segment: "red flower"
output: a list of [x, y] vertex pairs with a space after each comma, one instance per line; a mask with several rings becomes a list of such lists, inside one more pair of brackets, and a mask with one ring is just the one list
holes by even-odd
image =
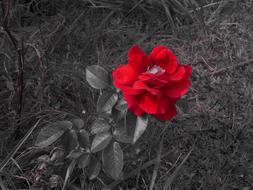
[[175, 104], [177, 100], [187, 92], [191, 84], [189, 78], [192, 72], [192, 68], [187, 65], [183, 65], [179, 64], [176, 57], [171, 50], [164, 46], [158, 46], [153, 49], [149, 56], [144, 53], [138, 46], [133, 46], [128, 53], [128, 64], [123, 64], [113, 71], [113, 75], [114, 85], [122, 91], [124, 98], [128, 103], [128, 107], [135, 115], [140, 116], [146, 113], [154, 115], [157, 119], [164, 120], [168, 120], [177, 114]]

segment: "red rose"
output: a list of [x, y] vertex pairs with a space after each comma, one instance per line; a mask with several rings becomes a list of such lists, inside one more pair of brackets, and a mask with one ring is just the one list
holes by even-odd
[[140, 116], [146, 113], [154, 115], [157, 119], [164, 120], [168, 120], [177, 114], [175, 104], [177, 100], [187, 92], [191, 84], [189, 78], [192, 72], [192, 68], [187, 65], [183, 65], [179, 64], [176, 57], [171, 50], [164, 46], [158, 46], [153, 49], [149, 56], [144, 53], [138, 46], [133, 46], [128, 53], [128, 64], [123, 64], [113, 71], [113, 75], [114, 85], [122, 91], [124, 98], [128, 103], [128, 107], [135, 115]]

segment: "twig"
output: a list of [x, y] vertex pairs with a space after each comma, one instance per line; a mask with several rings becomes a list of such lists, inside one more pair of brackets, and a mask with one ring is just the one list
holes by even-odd
[[65, 17], [61, 16], [61, 18], [57, 25], [56, 24], [56, 28], [51, 32], [49, 36], [50, 36], [49, 38], [45, 52], [46, 55], [51, 49], [52, 52], [53, 46], [53, 42], [57, 35], [60, 31], [64, 25], [65, 23]]
[[10, 1], [6, 0], [1, 0], [1, 4], [3, 17], [1, 25], [3, 26], [7, 24], [8, 20], [7, 18], [8, 18], [10, 7]]
[[228, 71], [229, 70], [234, 69], [245, 66], [252, 64], [253, 64], [253, 59], [249, 59], [249, 60], [242, 62], [236, 65], [234, 65], [227, 67], [219, 69], [218, 70], [213, 72], [206, 75], [205, 74], [205, 78], [207, 76], [216, 76], [224, 73]]
[[18, 47], [18, 40], [14, 37], [9, 29], [8, 24], [8, 18], [10, 10], [10, 1], [8, 0], [2, 0], [2, 10], [4, 17], [2, 22], [2, 26], [4, 30], [9, 38], [14, 48], [17, 55], [17, 66], [18, 70], [17, 85], [16, 91], [17, 97], [17, 106], [18, 104], [17, 111], [18, 115], [21, 116], [23, 104], [23, 90], [24, 86], [23, 81], [23, 67], [24, 63], [23, 46], [23, 42], [21, 42], [21, 48]]
[[[140, 167], [130, 172], [123, 177], [124, 178], [116, 181], [115, 181], [107, 186], [108, 187], [103, 188], [103, 190], [110, 190], [117, 186], [118, 185], [123, 181], [128, 179], [136, 175], [142, 170], [147, 168], [151, 166], [157, 162], [157, 158], [154, 159], [149, 161], [144, 164]], [[170, 154], [174, 151], [174, 150], [174, 149], [167, 152], [162, 155], [161, 154], [161, 159], [169, 155]]]

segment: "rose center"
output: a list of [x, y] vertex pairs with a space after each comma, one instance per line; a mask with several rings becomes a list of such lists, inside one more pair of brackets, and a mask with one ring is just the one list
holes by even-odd
[[160, 73], [166, 72], [165, 71], [165, 70], [159, 66], [157, 65], [155, 65], [147, 69], [147, 73], [155, 74]]

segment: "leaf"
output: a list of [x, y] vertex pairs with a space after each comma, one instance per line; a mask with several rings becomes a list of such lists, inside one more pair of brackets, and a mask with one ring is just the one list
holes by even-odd
[[53, 162], [57, 163], [58, 161], [58, 163], [64, 160], [65, 156], [65, 154], [64, 150], [60, 149], [56, 149], [52, 152], [51, 153], [50, 161]]
[[133, 143], [133, 139], [135, 131], [137, 118], [133, 113], [129, 111], [130, 112], [127, 112], [124, 125], [126, 129], [127, 135], [131, 136], [132, 137], [132, 141]]
[[50, 157], [47, 155], [42, 155], [36, 159], [38, 159], [38, 161], [48, 163], [50, 162]]
[[78, 144], [78, 138], [77, 134], [75, 130], [69, 130], [71, 131], [67, 131], [63, 136], [61, 140], [61, 145], [62, 143], [63, 147], [66, 151], [67, 152], [69, 152], [76, 148]]
[[115, 109], [112, 109], [111, 117], [116, 123], [123, 119], [125, 117], [126, 113], [124, 113]]
[[104, 133], [100, 133], [95, 136], [92, 143], [91, 148], [91, 152], [94, 153], [95, 153], [102, 150], [108, 145], [112, 138], [111, 134], [108, 132], [102, 132]]
[[115, 129], [113, 133], [116, 140], [123, 143], [133, 143], [133, 138], [135, 130], [136, 122], [136, 116], [130, 112], [127, 112], [127, 113], [124, 118], [120, 120], [117, 124], [117, 128]]
[[99, 162], [96, 158], [92, 157], [89, 165], [87, 170], [87, 174], [90, 180], [95, 179], [99, 174], [101, 169], [101, 165], [100, 160]]
[[105, 132], [107, 131], [111, 128], [110, 124], [108, 124], [105, 120], [101, 119], [99, 119], [95, 120], [92, 124], [91, 129], [91, 134], [95, 134]]
[[98, 65], [91, 65], [93, 66], [88, 66], [86, 69], [86, 79], [89, 84], [94, 88], [97, 89], [103, 89], [108, 87], [110, 82], [110, 79], [108, 73], [105, 69]]
[[129, 143], [129, 144], [133, 142], [133, 138], [134, 130], [128, 131], [127, 132], [127, 127], [133, 127], [133, 130], [134, 128], [134, 126], [129, 126], [126, 124], [124, 123], [126, 122], [128, 122], [124, 120], [126, 119], [122, 119], [118, 124], [117, 128], [114, 130], [113, 134], [115, 139], [119, 142], [125, 143]]
[[68, 121], [58, 121], [49, 126], [42, 128], [42, 129], [39, 134], [36, 140], [35, 145], [36, 146], [42, 147], [46, 147], [50, 145], [60, 138], [64, 133], [67, 129], [72, 127], [72, 123]]
[[111, 143], [106, 149], [105, 148], [102, 154], [102, 159], [104, 171], [115, 180], [118, 179], [122, 171], [123, 167], [123, 152], [118, 142], [113, 142], [115, 143]]
[[66, 173], [64, 182], [62, 190], [65, 190], [66, 186], [71, 175], [75, 167], [76, 163], [76, 159], [72, 160], [68, 168], [67, 167], [67, 172]]
[[136, 125], [133, 139], [133, 143], [135, 143], [142, 135], [145, 131], [147, 127], [148, 121], [148, 117], [146, 116], [140, 116], [142, 117], [137, 117]]
[[83, 153], [77, 150], [74, 150], [70, 152], [68, 156], [67, 154], [67, 158], [72, 159], [76, 159], [80, 157]]
[[118, 99], [118, 95], [115, 93], [109, 92], [105, 92], [99, 97], [97, 105], [97, 111], [100, 113], [104, 113], [111, 114], [113, 106], [117, 103]]
[[56, 125], [60, 128], [65, 129], [63, 130], [68, 130], [72, 129], [73, 125], [70, 121], [58, 121], [52, 124], [52, 125], [56, 126]]
[[116, 106], [115, 104], [115, 109], [112, 109], [112, 114], [111, 114], [114, 120], [117, 122], [124, 118], [126, 116], [128, 108], [127, 102], [122, 98], [119, 101], [118, 99]]
[[71, 122], [73, 123], [73, 127], [78, 130], [82, 129], [84, 126], [84, 121], [81, 119], [75, 119]]
[[57, 187], [60, 187], [62, 178], [58, 175], [53, 174], [50, 178], [48, 184], [51, 190], [52, 189], [57, 189]]
[[116, 140], [123, 143], [130, 143], [134, 144], [139, 139], [146, 129], [148, 120], [147, 117], [137, 117], [133, 114], [130, 112], [128, 112], [125, 118], [119, 121], [117, 128], [115, 129], [113, 133]]
[[78, 137], [78, 141], [81, 147], [84, 148], [88, 148], [88, 147], [90, 143], [89, 137], [89, 133], [84, 129], [82, 129], [77, 133]]
[[90, 162], [90, 157], [92, 156], [88, 153], [84, 153], [79, 157], [78, 162], [79, 169], [80, 168], [84, 168], [88, 166]]
[[115, 109], [117, 109], [119, 111], [124, 112], [128, 109], [128, 105], [126, 101], [122, 98], [117, 102], [117, 103], [115, 107]]

